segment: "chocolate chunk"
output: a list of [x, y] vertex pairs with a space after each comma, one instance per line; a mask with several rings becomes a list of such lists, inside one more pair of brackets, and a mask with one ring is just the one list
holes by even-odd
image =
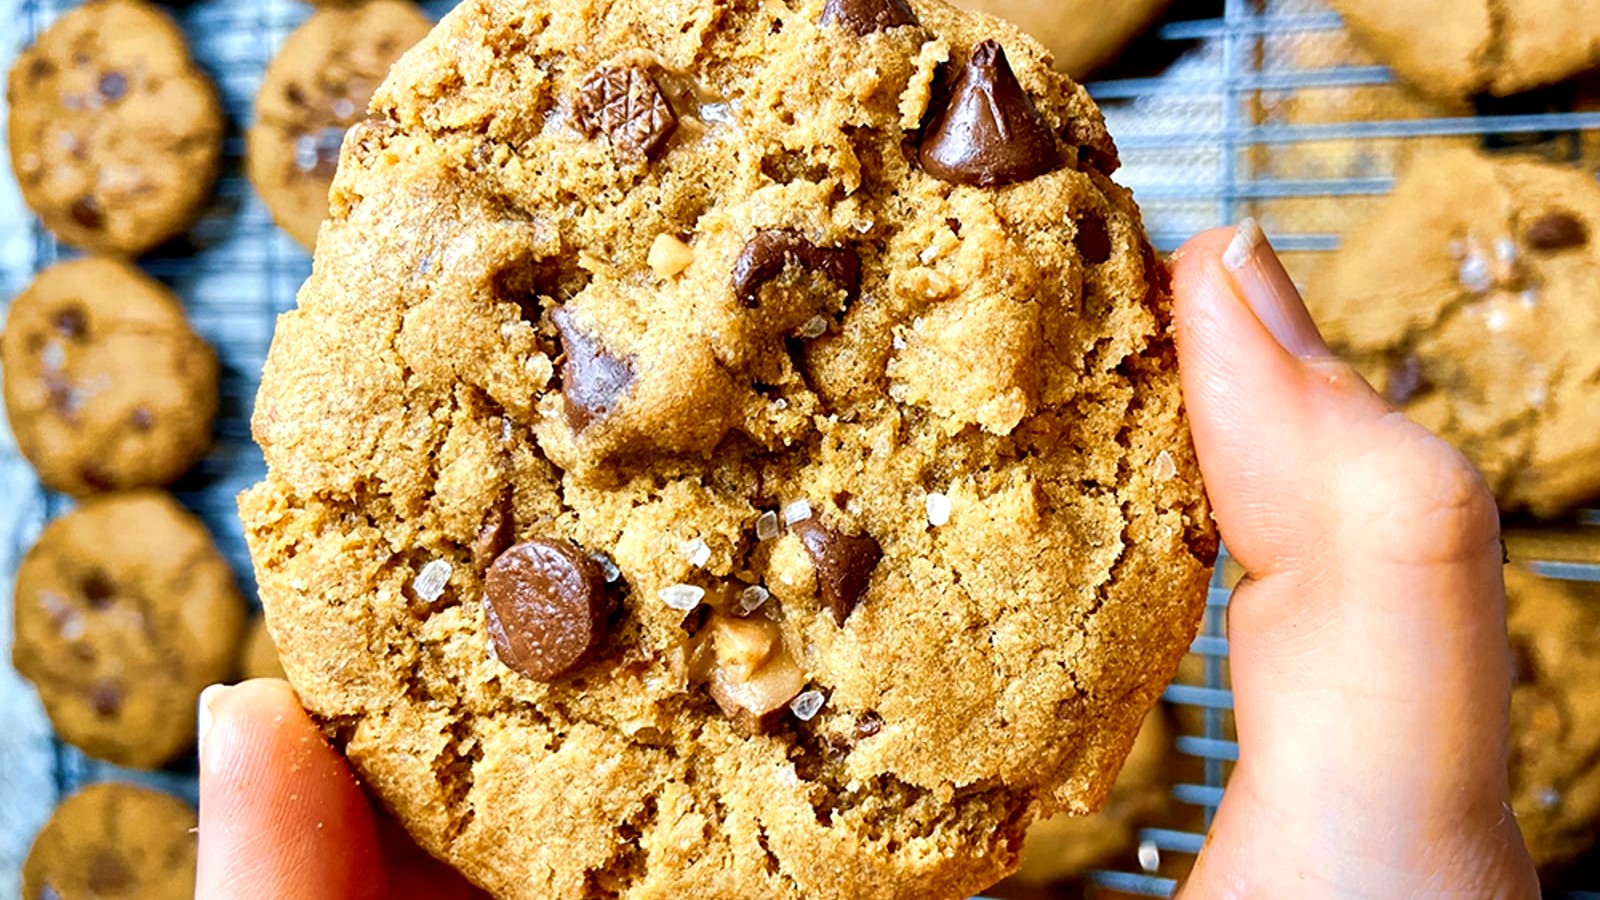
[[608, 608], [603, 574], [596, 562], [571, 544], [560, 540], [536, 539], [511, 547], [497, 558], [486, 573], [484, 604], [488, 628], [497, 657], [507, 666], [539, 681], [552, 681], [574, 670], [604, 638]]
[[99, 79], [97, 85], [98, 92], [103, 99], [109, 102], [113, 102], [122, 98], [127, 93], [128, 83], [126, 77], [119, 72], [114, 71], [103, 74]]
[[1111, 256], [1112, 246], [1105, 222], [1097, 215], [1090, 212], [1077, 222], [1078, 231], [1074, 237], [1075, 246], [1087, 264], [1098, 264], [1106, 262]]
[[791, 526], [814, 563], [823, 599], [832, 611], [837, 624], [842, 626], [853, 611], [869, 584], [871, 575], [882, 556], [880, 544], [869, 535], [847, 535], [828, 528], [812, 517]]
[[991, 39], [976, 46], [968, 63], [956, 81], [943, 107], [936, 111], [924, 128], [918, 156], [925, 171], [949, 183], [996, 187], [1029, 180], [1054, 170], [1061, 163], [1057, 141], [1014, 74], [1000, 45]]
[[1532, 653], [1528, 645], [1520, 640], [1512, 639], [1510, 644], [1511, 656], [1511, 673], [1513, 685], [1524, 684], [1532, 684], [1538, 681], [1538, 671], [1534, 662]]
[[86, 334], [88, 326], [87, 316], [84, 310], [78, 306], [70, 306], [57, 313], [53, 320], [54, 327], [62, 336], [70, 340], [78, 340]]
[[82, 227], [93, 230], [100, 230], [104, 225], [105, 220], [103, 211], [98, 201], [91, 195], [84, 195], [76, 200], [71, 206], [69, 212], [72, 219]]
[[1524, 232], [1524, 239], [1532, 249], [1544, 252], [1556, 252], [1581, 246], [1588, 242], [1588, 231], [1584, 223], [1570, 213], [1559, 211], [1545, 214], [1529, 225]]
[[134, 885], [134, 876], [121, 856], [107, 849], [102, 849], [94, 854], [88, 867], [87, 876], [88, 887], [96, 894], [122, 894]]
[[565, 307], [552, 310], [551, 317], [559, 332], [564, 352], [564, 359], [560, 367], [565, 413], [569, 425], [578, 431], [614, 411], [633, 383], [634, 373], [628, 361], [607, 353], [598, 339], [582, 331]]
[[142, 405], [135, 407], [130, 416], [131, 423], [136, 430], [142, 432], [148, 432], [154, 425], [154, 418], [153, 413], [146, 407]]
[[883, 723], [882, 716], [875, 711], [868, 711], [859, 717], [855, 726], [855, 734], [858, 739], [864, 739], [878, 734], [881, 730]]
[[111, 604], [116, 594], [115, 587], [100, 570], [92, 570], [84, 577], [81, 583], [81, 590], [85, 600], [92, 609], [101, 610], [108, 608]]
[[91, 705], [96, 714], [103, 717], [113, 716], [119, 712], [123, 705], [124, 695], [120, 684], [113, 680], [105, 679], [96, 682], [91, 691], [90, 696]]
[[745, 246], [735, 264], [733, 276], [733, 289], [743, 306], [754, 309], [758, 304], [758, 291], [763, 284], [777, 277], [790, 265], [797, 265], [822, 274], [845, 290], [847, 302], [853, 302], [859, 294], [861, 275], [861, 261], [855, 250], [848, 247], [820, 248], [796, 231], [784, 229], [759, 230]]
[[821, 24], [847, 28], [862, 36], [881, 30], [919, 24], [918, 20], [905, 0], [827, 0], [821, 18]]
[[617, 155], [626, 161], [636, 161], [652, 156], [661, 150], [677, 126], [677, 118], [667, 99], [650, 73], [641, 67], [612, 65], [598, 68], [583, 82], [574, 106], [577, 127], [589, 138], [605, 133]]
[[1402, 359], [1392, 364], [1387, 373], [1383, 395], [1393, 405], [1397, 407], [1404, 405], [1417, 396], [1433, 388], [1426, 377], [1422, 362], [1417, 356], [1409, 354]]

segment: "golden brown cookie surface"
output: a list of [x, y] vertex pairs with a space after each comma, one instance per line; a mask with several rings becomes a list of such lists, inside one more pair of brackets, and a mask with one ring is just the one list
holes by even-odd
[[22, 900], [98, 900], [115, 897], [135, 897], [141, 900], [188, 900], [194, 896], [196, 876], [196, 815], [185, 803], [170, 795], [129, 784], [104, 781], [88, 786], [63, 801], [36, 838], [22, 869]]

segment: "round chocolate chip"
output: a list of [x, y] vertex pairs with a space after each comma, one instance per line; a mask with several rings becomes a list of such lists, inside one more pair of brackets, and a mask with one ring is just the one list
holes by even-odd
[[1587, 243], [1588, 233], [1585, 224], [1569, 212], [1558, 211], [1545, 214], [1530, 224], [1524, 232], [1524, 237], [1529, 246], [1537, 251], [1552, 252], [1578, 247]]
[[70, 340], [77, 340], [84, 336], [88, 328], [87, 314], [82, 307], [73, 305], [59, 311], [54, 318], [53, 323], [58, 333]]
[[126, 892], [134, 883], [134, 877], [125, 860], [114, 851], [102, 848], [95, 853], [90, 862], [87, 873], [87, 881], [89, 889], [97, 894], [118, 894]]
[[100, 570], [92, 570], [83, 579], [81, 583], [81, 590], [88, 605], [93, 609], [100, 610], [110, 606], [115, 596], [116, 591], [114, 586]]
[[1017, 80], [999, 43], [988, 39], [975, 48], [968, 63], [956, 81], [943, 107], [936, 111], [924, 128], [918, 156], [924, 169], [941, 180], [959, 184], [996, 187], [1029, 180], [1055, 170], [1061, 162], [1056, 136], [1043, 120], [1026, 91]]
[[511, 547], [494, 560], [485, 577], [485, 615], [496, 655], [505, 665], [535, 680], [552, 681], [574, 670], [604, 638], [609, 607], [603, 573], [595, 561], [568, 542], [551, 539], [535, 539]]
[[105, 220], [104, 213], [97, 199], [91, 195], [84, 195], [76, 200], [69, 209], [69, 214], [75, 222], [86, 229], [99, 230], [104, 226]]
[[861, 261], [858, 253], [850, 247], [821, 248], [796, 231], [785, 229], [760, 230], [747, 242], [735, 264], [733, 276], [733, 290], [743, 306], [753, 308], [758, 307], [758, 293], [761, 286], [779, 276], [790, 266], [797, 266], [822, 274], [846, 292], [846, 302], [854, 302], [859, 293], [861, 278]]
[[820, 20], [821, 24], [846, 28], [862, 36], [881, 30], [919, 24], [914, 13], [904, 0], [827, 0]]

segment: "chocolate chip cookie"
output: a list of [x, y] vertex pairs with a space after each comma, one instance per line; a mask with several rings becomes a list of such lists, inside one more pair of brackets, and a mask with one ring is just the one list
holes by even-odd
[[246, 614], [230, 568], [214, 547], [203, 525], [164, 493], [137, 491], [90, 499], [46, 527], [17, 570], [14, 599], [16, 638], [11, 652], [16, 670], [35, 685], [58, 735], [93, 756], [124, 766], [151, 768], [162, 765], [193, 742], [196, 700], [202, 688], [226, 678], [233, 668]]
[[48, 486], [74, 495], [166, 484], [181, 476], [207, 450], [218, 397], [218, 363], [210, 346], [191, 329], [180, 303], [170, 291], [125, 262], [93, 257], [61, 263], [40, 273], [30, 287], [12, 301], [0, 343], [6, 409], [17, 444]]
[[256, 617], [249, 626], [242, 647], [240, 666], [240, 674], [244, 679], [267, 678], [283, 678], [285, 675], [270, 634], [262, 617]]
[[1482, 472], [1504, 509], [1553, 517], [1600, 494], [1600, 332], [1600, 304], [1595, 303], [1595, 278], [1600, 269], [1600, 246], [1591, 238], [1600, 219], [1600, 189], [1589, 175], [1560, 166], [1512, 159], [1496, 160], [1472, 151], [1453, 151], [1417, 160], [1375, 220], [1353, 233], [1310, 281], [1307, 300], [1331, 345], [1354, 362], [1397, 407], [1462, 450]]
[[279, 225], [309, 250], [315, 247], [318, 228], [327, 214], [329, 189], [347, 128], [364, 117], [372, 94], [397, 58], [426, 34], [433, 24], [416, 6], [402, 0], [375, 0], [354, 6], [319, 9], [288, 37], [264, 76], [256, 108], [257, 119], [248, 132], [247, 173]]
[[1512, 696], [1511, 767], [1512, 802], [1527, 846], [1540, 867], [1567, 861], [1594, 845], [1600, 824], [1600, 584], [1548, 580], [1513, 565], [1506, 570], [1506, 585], [1515, 679]]
[[75, 246], [108, 254], [138, 255], [186, 229], [201, 213], [219, 169], [225, 120], [213, 85], [191, 59], [182, 33], [170, 18], [143, 0], [94, 0], [68, 11], [18, 57], [8, 77], [9, 141], [13, 169], [26, 202], [56, 236]]
[[1113, 60], [1134, 40], [1157, 21], [1172, 0], [1122, 0], [1110, 4], [1091, 0], [955, 0], [953, 5], [1006, 18], [1038, 40], [1053, 54], [1055, 68], [1081, 80]]
[[124, 783], [102, 782], [85, 787], [62, 802], [36, 838], [22, 869], [21, 900], [99, 900], [121, 896], [143, 900], [190, 900], [194, 895], [196, 879], [196, 815], [184, 802], [165, 793]]
[[241, 503], [264, 600], [290, 681], [370, 787], [422, 845], [507, 899], [647, 895], [892, 898], [964, 897], [1016, 867], [1027, 822], [1037, 812], [1093, 810], [1196, 628], [1215, 541], [1180, 403], [1167, 284], [1129, 194], [1109, 180], [1117, 155], [1094, 103], [1014, 27], [929, 0], [816, 0], [779, 4], [487, 0], [460, 6], [398, 64], [345, 144], [313, 275], [277, 329], [253, 423], [271, 472]]

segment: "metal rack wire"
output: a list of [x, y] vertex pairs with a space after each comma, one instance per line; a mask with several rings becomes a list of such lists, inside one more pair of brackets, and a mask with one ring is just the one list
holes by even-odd
[[[1252, 157], [1264, 148], [1437, 138], [1573, 134], [1600, 127], [1600, 113], [1537, 111], [1474, 116], [1383, 117], [1339, 122], [1281, 123], [1260, 118], [1261, 98], [1336, 88], [1362, 89], [1393, 84], [1389, 70], [1366, 62], [1307, 68], [1263, 50], [1271, 40], [1339, 32], [1343, 22], [1316, 0], [1218, 0], [1222, 14], [1164, 24], [1155, 40], [1183, 50], [1177, 61], [1156, 76], [1101, 81], [1090, 88], [1103, 104], [1125, 161], [1120, 180], [1135, 189], [1156, 247], [1165, 253], [1199, 230], [1234, 222], [1263, 203], [1301, 198], [1373, 198], [1391, 190], [1394, 172], [1363, 172], [1335, 177], [1287, 177], [1258, 169]], [[200, 0], [170, 7], [188, 32], [197, 58], [218, 83], [232, 126], [225, 147], [225, 169], [214, 206], [186, 243], [163, 248], [140, 262], [147, 272], [169, 284], [183, 297], [196, 328], [217, 346], [223, 364], [222, 401], [215, 448], [174, 492], [209, 525], [247, 590], [253, 587], [233, 497], [264, 473], [259, 451], [250, 440], [247, 420], [276, 315], [292, 307], [295, 292], [311, 267], [304, 252], [277, 229], [241, 174], [242, 129], [249, 121], [262, 70], [286, 34], [309, 13], [309, 7], [291, 0]], [[1239, 748], [1230, 738], [1232, 699], [1226, 676], [1228, 593], [1218, 575], [1210, 591], [1205, 619], [1184, 674], [1164, 695], [1169, 703], [1189, 710], [1190, 732], [1175, 738], [1176, 753], [1197, 762], [1195, 779], [1173, 787], [1173, 798], [1196, 813], [1184, 827], [1145, 829], [1141, 834], [1140, 871], [1097, 871], [1089, 879], [1100, 888], [1138, 896], [1169, 897], [1188, 859], [1199, 851]], [[193, 761], [156, 774], [118, 772], [58, 742], [52, 747], [55, 788], [62, 794], [111, 774], [149, 781], [194, 800]], [[16, 560], [44, 522], [63, 511], [70, 502], [38, 489], [8, 505]], [[1276, 246], [1313, 255], [1337, 248], [1338, 234], [1268, 221]], [[13, 287], [68, 252], [34, 224], [30, 272], [2, 272]], [[73, 2], [66, 0], [17, 0], [28, 36], [36, 34]], [[1600, 566], [1550, 563], [1534, 567], [1550, 577], [1600, 581]], [[453, 4], [448, 0], [423, 3], [436, 16]], [[1573, 899], [1600, 900], [1600, 894], [1571, 894]], [[1600, 526], [1600, 513], [1590, 512], [1584, 521]], [[1178, 3], [1178, 17], [1196, 4]]]

